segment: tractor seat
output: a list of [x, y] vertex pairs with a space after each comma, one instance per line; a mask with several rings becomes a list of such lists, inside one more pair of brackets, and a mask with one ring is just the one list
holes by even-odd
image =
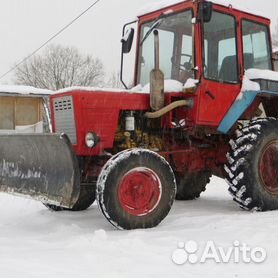
[[254, 68], [254, 58], [253, 53], [245, 53], [243, 54], [244, 62], [244, 69], [247, 70], [253, 68]]
[[[219, 74], [219, 79], [225, 82], [225, 81], [232, 82], [236, 82], [238, 81], [237, 62], [237, 56], [235, 55], [231, 55], [233, 56], [228, 56], [223, 59], [223, 60]], [[254, 57], [252, 53], [245, 53], [243, 54], [244, 62], [244, 69], [246, 70], [254, 67]]]
[[224, 82], [236, 82], [238, 81], [237, 62], [237, 56], [235, 55], [231, 55], [233, 56], [228, 56], [224, 58], [219, 72], [219, 79]]

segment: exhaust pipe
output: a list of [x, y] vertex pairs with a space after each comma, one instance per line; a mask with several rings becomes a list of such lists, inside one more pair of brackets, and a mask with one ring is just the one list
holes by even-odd
[[187, 106], [188, 108], [192, 108], [194, 103], [192, 98], [187, 100], [181, 100], [173, 102], [170, 104], [157, 111], [153, 112], [147, 112], [143, 115], [147, 118], [152, 119], [156, 119], [161, 117], [165, 115], [175, 109], [180, 107]]
[[159, 69], [159, 34], [157, 30], [154, 30], [153, 35], [154, 33], [154, 68], [150, 73], [150, 104], [151, 108], [155, 111], [159, 110], [164, 107], [164, 76], [163, 72]]

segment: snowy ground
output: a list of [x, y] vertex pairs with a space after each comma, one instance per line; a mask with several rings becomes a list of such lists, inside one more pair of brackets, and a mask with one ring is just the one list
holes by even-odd
[[[206, 192], [200, 200], [187, 202], [176, 202], [170, 214], [160, 226], [152, 230], [118, 231], [105, 221], [94, 204], [88, 211], [78, 213], [62, 212], [57, 213], [49, 211], [39, 203], [6, 195], [0, 193], [0, 277], [37, 278], [105, 277], [109, 278], [116, 277], [124, 278], [129, 277], [160, 277], [222, 277], [259, 277], [278, 278], [278, 223], [277, 218], [278, 212], [256, 213], [244, 212], [233, 202], [228, 194], [225, 182], [214, 177]], [[260, 264], [253, 263], [249, 264], [241, 263], [217, 264], [212, 261], [204, 263], [177, 265], [171, 260], [172, 253], [176, 250], [178, 242], [186, 242], [193, 239], [202, 249], [208, 240], [213, 240], [217, 246], [228, 247], [232, 246], [235, 239], [252, 247], [262, 247], [266, 249], [268, 257], [264, 263]]]

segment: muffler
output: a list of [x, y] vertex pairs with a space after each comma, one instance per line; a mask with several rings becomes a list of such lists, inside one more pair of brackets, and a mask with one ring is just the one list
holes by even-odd
[[164, 107], [164, 75], [162, 71], [160, 70], [159, 65], [159, 34], [157, 30], [154, 30], [153, 35], [154, 33], [154, 68], [150, 73], [150, 104], [151, 108], [155, 111], [159, 110]]

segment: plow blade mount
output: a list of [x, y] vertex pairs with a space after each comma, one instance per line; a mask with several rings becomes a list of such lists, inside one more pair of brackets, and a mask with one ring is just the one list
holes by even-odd
[[42, 202], [68, 208], [72, 208], [78, 198], [80, 189], [80, 177], [77, 159], [72, 149], [69, 139], [64, 135], [59, 136], [52, 134], [19, 134], [3, 135], [0, 135], [0, 192], [4, 192], [17, 195], [23, 195]]

